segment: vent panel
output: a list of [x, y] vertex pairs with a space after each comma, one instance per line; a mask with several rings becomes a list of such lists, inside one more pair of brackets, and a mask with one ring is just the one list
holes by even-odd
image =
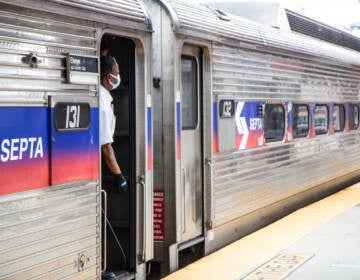
[[301, 15], [288, 10], [287, 11], [287, 15], [291, 30], [297, 32], [313, 37], [335, 44], [359, 51], [360, 51], [360, 39], [352, 35], [342, 31], [323, 24]]

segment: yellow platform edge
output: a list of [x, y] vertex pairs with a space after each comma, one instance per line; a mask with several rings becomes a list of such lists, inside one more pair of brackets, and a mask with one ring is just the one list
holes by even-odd
[[239, 279], [239, 277], [277, 254], [300, 238], [344, 211], [352, 207], [360, 202], [360, 183], [358, 183], [312, 204], [300, 209], [277, 221], [209, 255], [162, 279], [165, 280], [220, 280], [230, 280]]

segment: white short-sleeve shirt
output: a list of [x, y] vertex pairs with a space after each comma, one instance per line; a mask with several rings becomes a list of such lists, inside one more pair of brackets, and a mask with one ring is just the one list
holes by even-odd
[[100, 84], [99, 91], [99, 108], [100, 135], [99, 134], [100, 141], [100, 145], [102, 145], [113, 142], [113, 136], [115, 129], [115, 127], [116, 119], [114, 115], [112, 103], [113, 99], [110, 93], [101, 85]]

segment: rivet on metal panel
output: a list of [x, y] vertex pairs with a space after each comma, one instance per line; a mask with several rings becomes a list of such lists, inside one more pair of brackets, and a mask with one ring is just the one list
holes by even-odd
[[78, 260], [77, 262], [78, 266], [78, 270], [79, 272], [84, 270], [86, 267], [87, 262], [91, 259], [88, 257], [86, 257], [85, 253], [80, 253], [78, 256]]
[[33, 53], [31, 53], [27, 55], [22, 58], [22, 62], [26, 64], [30, 64], [28, 65], [33, 68], [37, 68], [38, 66], [42, 61], [38, 58], [37, 54]]

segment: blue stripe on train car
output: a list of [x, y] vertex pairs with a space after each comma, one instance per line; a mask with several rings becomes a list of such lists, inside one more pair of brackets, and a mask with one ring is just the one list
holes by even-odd
[[[99, 146], [98, 125], [99, 121], [98, 114], [98, 108], [91, 108], [91, 120], [88, 129], [76, 131], [57, 131], [53, 125], [51, 129], [51, 167], [51, 184], [57, 184], [80, 180], [94, 180], [98, 178], [99, 174]], [[51, 115], [54, 116], [54, 110], [52, 109]]]
[[6, 194], [29, 190], [49, 186], [49, 138], [48, 131], [49, 121], [47, 108], [39, 107], [0, 107], [0, 179], [0, 194]]

